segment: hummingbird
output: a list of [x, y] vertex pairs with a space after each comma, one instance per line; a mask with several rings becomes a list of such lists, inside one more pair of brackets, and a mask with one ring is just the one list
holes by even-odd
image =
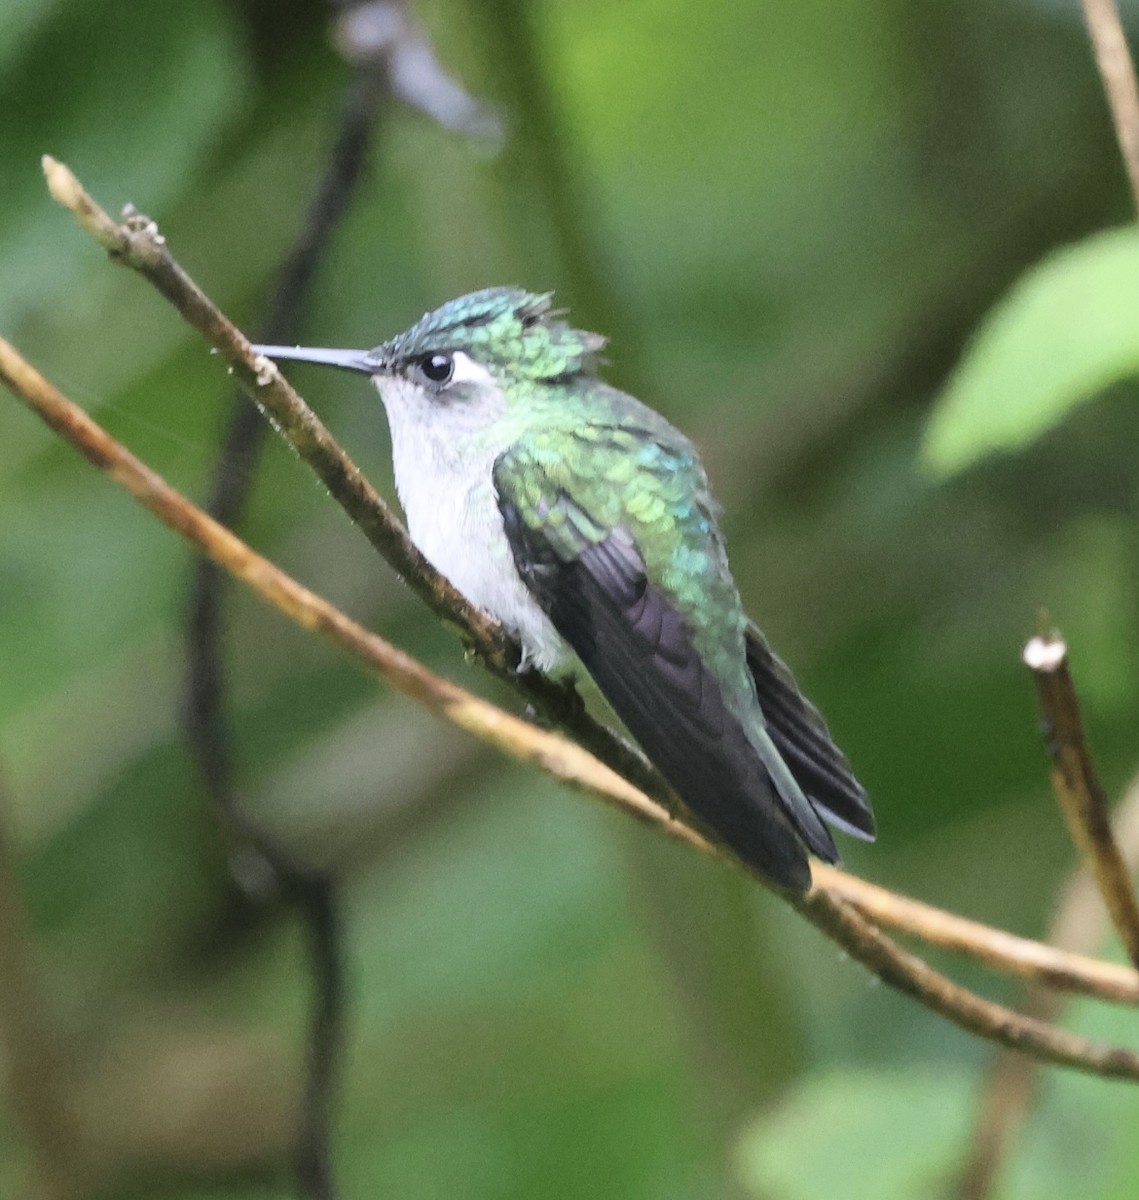
[[495, 286], [450, 301], [371, 351], [259, 345], [252, 349], [272, 359], [315, 363], [368, 375], [380, 395], [390, 428], [395, 481], [411, 538], [429, 561], [469, 599], [515, 635], [523, 649], [520, 667], [556, 675], [583, 668], [703, 831], [777, 886], [803, 893], [811, 886], [809, 854], [836, 863], [839, 855], [828, 825], [869, 841], [876, 829], [867, 796], [821, 716], [745, 612], [730, 567], [706, 473], [693, 443], [651, 407], [602, 381], [597, 370], [604, 337], [572, 328], [552, 306], [552, 294]]

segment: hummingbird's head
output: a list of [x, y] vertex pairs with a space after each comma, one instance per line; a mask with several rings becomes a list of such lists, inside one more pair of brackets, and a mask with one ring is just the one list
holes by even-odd
[[596, 355], [606, 340], [600, 335], [570, 328], [551, 307], [551, 293], [537, 294], [513, 287], [496, 287], [461, 296], [428, 313], [406, 331], [369, 351], [335, 350], [257, 345], [253, 349], [271, 358], [307, 361], [361, 372], [372, 376], [386, 403], [412, 392], [439, 399], [475, 399], [477, 394], [495, 392], [501, 400], [514, 384], [552, 382], [595, 371]]
[[596, 354], [604, 344], [603, 336], [570, 328], [551, 307], [551, 293], [533, 294], [518, 288], [501, 287], [487, 289], [452, 300], [425, 316], [411, 328], [372, 351], [389, 371], [398, 371], [443, 388], [448, 374], [458, 383], [481, 368], [502, 388], [520, 380], [550, 382], [595, 369]]

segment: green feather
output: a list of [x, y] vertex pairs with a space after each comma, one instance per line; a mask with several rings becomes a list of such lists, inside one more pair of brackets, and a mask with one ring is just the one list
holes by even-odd
[[[758, 716], [744, 654], [745, 613], [731, 574], [705, 472], [691, 443], [660, 416], [633, 398], [594, 379], [575, 381], [573, 403], [547, 391], [511, 406], [511, 414], [520, 426], [518, 438], [496, 468], [496, 477], [528, 522], [537, 525], [567, 561], [620, 526], [631, 535], [644, 561], [648, 580], [666, 592], [688, 626], [699, 654], [719, 680], [730, 707], [748, 725]], [[561, 494], [572, 498], [574, 518], [548, 498]]]
[[595, 370], [595, 356], [606, 340], [599, 334], [571, 329], [551, 307], [552, 293], [534, 294], [519, 288], [499, 287], [476, 292], [445, 304], [393, 340], [376, 349], [377, 357], [390, 364], [436, 352], [462, 351], [492, 370], [496, 367], [531, 381], [548, 381]]

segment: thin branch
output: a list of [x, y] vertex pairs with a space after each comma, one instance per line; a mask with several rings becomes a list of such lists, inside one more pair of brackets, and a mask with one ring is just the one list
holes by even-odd
[[[535, 763], [550, 774], [702, 850], [714, 851], [710, 844], [581, 747], [558, 734], [546, 732], [461, 689], [365, 629], [281, 571], [176, 492], [52, 386], [0, 338], [0, 378], [46, 422], [163, 521], [244, 582], [263, 599], [303, 627], [329, 637], [360, 662], [420, 704], [522, 762]], [[970, 1032], [1048, 1061], [1107, 1077], [1139, 1080], [1139, 1054], [1122, 1047], [1103, 1046], [1020, 1015], [958, 986], [891, 941], [842, 899], [818, 888], [805, 896], [786, 897], [803, 915], [883, 980]]]
[[1058, 990], [1088, 995], [1119, 1004], [1139, 1005], [1139, 974], [1133, 969], [1025, 938], [894, 892], [821, 863], [812, 864], [814, 885], [848, 902], [877, 925], [920, 938], [926, 943], [973, 958], [998, 971]]
[[0, 379], [46, 423], [162, 521], [258, 594], [263, 600], [307, 630], [323, 633], [396, 689], [424, 707], [520, 761], [531, 763], [581, 790], [592, 793], [648, 822], [663, 825], [692, 846], [710, 852], [711, 845], [583, 748], [558, 734], [545, 731], [440, 677], [291, 578], [178, 493], [54, 387], [4, 339], [0, 338]]
[[169, 253], [154, 221], [132, 211], [120, 225], [98, 206], [66, 166], [45, 155], [42, 163], [51, 193], [108, 252], [113, 260], [130, 266], [150, 281], [226, 360], [242, 387], [272, 418], [282, 435], [316, 473], [332, 495], [373, 546], [444, 623], [457, 629], [491, 671], [511, 682], [544, 717], [573, 735], [574, 739], [667, 807], [674, 802], [671, 791], [641, 753], [589, 715], [572, 685], [556, 683], [533, 671], [516, 674], [521, 649], [492, 617], [473, 606], [416, 548], [390, 507], [368, 482], [270, 360], [252, 355], [248, 339], [218, 310]]
[[1043, 716], [1046, 745], [1051, 761], [1051, 778], [1056, 798], [1081, 857], [1096, 881], [1108, 911], [1132, 963], [1139, 967], [1139, 906], [1126, 864], [1113, 835], [1107, 801], [1086, 745], [1077, 695], [1067, 665], [1067, 647], [1059, 637], [1031, 639], [1024, 651], [1024, 662], [1032, 671]]
[[43, 167], [52, 197], [74, 214], [82, 227], [106, 249], [112, 260], [136, 269], [154, 285], [226, 360], [237, 379], [316, 473], [369, 540], [443, 620], [458, 621], [490, 662], [507, 667], [508, 647], [495, 624], [466, 601], [421, 555], [386, 502], [372, 487], [271, 362], [252, 355], [249, 341], [217, 308], [170, 255], [154, 221], [129, 209], [121, 225], [99, 208], [66, 165], [44, 155]]
[[[1031, 1058], [1006, 1052], [996, 1056], [983, 1086], [968, 1151], [956, 1191], [958, 1200], [986, 1200], [990, 1197], [1038, 1092], [1038, 1063]], [[1109, 932], [1109, 920], [1095, 881], [1085, 868], [1079, 866], [1062, 888], [1046, 940], [1062, 951], [1084, 954], [1097, 950]], [[1116, 837], [1131, 870], [1139, 868], [1139, 776], [1129, 784], [1112, 819]], [[1055, 1022], [1062, 1017], [1067, 998], [1037, 988], [1031, 991], [1021, 1011], [1037, 1019]]]
[[1108, 101], [1121, 153], [1128, 175], [1134, 203], [1139, 210], [1139, 90], [1134, 63], [1129, 51], [1125, 34], [1115, 0], [1082, 0], [1082, 7], [1103, 85]]
[[0, 788], [0, 1064], [4, 1069], [4, 1086], [16, 1124], [26, 1139], [37, 1171], [33, 1193], [45, 1200], [69, 1200], [84, 1193], [80, 1172], [76, 1119], [58, 1042], [50, 1025], [49, 1010], [37, 984], [33, 950], [4, 818], [5, 796]]
[[1138, 1079], [1139, 1055], [1127, 1048], [1101, 1045], [988, 1000], [951, 981], [911, 953], [901, 948], [863, 917], [854, 906], [824, 891], [816, 890], [790, 901], [804, 916], [882, 980], [972, 1034], [1054, 1064], [1070, 1066], [1108, 1078]]

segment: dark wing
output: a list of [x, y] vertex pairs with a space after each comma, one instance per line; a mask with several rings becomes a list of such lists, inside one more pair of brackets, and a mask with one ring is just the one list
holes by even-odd
[[[559, 633], [572, 646], [617, 714], [697, 819], [738, 856], [779, 885], [805, 891], [811, 880], [807, 853], [757, 751], [726, 704], [718, 684], [697, 653], [682, 617], [647, 577], [645, 564], [631, 535], [623, 527], [603, 528], [548, 477], [535, 492], [533, 461], [527, 467], [525, 507], [517, 501], [517, 467], [508, 451], [495, 464], [494, 479], [506, 533], [519, 573]], [[833, 861], [833, 845], [820, 847]]]
[[854, 776], [848, 760], [835, 744], [821, 714], [802, 694], [790, 670], [773, 652], [759, 630], [754, 625], [748, 628], [746, 643], [747, 660], [770, 737], [804, 793], [829, 823], [863, 840], [874, 840], [875, 820], [865, 791]]

